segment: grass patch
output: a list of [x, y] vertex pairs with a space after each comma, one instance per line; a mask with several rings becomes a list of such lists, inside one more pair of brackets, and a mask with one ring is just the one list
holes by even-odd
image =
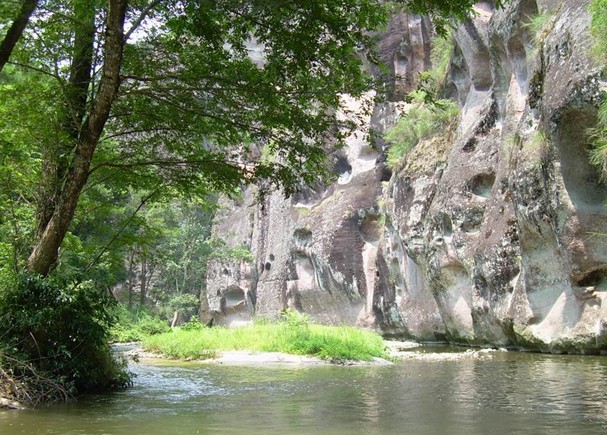
[[299, 355], [309, 355], [335, 361], [355, 360], [360, 361], [368, 361], [376, 357], [387, 358], [382, 338], [378, 334], [345, 326], [336, 327], [314, 324], [307, 316], [291, 311], [287, 311], [280, 322], [259, 322], [253, 326], [233, 329], [217, 327], [186, 330], [179, 329], [169, 333], [145, 337], [142, 343], [144, 350], [161, 353], [171, 358], [188, 359], [202, 359], [214, 357], [219, 351], [242, 350], [265, 352], [281, 352]]
[[589, 130], [589, 140], [592, 147], [589, 157], [591, 163], [597, 167], [601, 172], [603, 179], [607, 179], [607, 98], [604, 97], [604, 99], [599, 108], [598, 115], [598, 120], [596, 126]]
[[607, 59], [607, 0], [594, 0], [589, 4], [589, 9], [592, 19], [590, 29], [593, 40], [593, 45], [592, 49], [597, 61], [604, 63]]
[[432, 41], [432, 46], [430, 56], [432, 67], [431, 69], [422, 73], [422, 80], [426, 80], [426, 86], [429, 87], [434, 94], [438, 94], [445, 84], [446, 78], [454, 51], [455, 45], [453, 37], [450, 34], [442, 37], [435, 37]]
[[546, 11], [533, 16], [532, 16], [527, 23], [523, 24], [523, 27], [529, 29], [532, 38], [537, 45], [542, 45], [545, 39], [548, 35], [551, 29], [550, 23], [553, 18], [553, 14]]
[[[597, 125], [588, 131], [589, 136], [589, 140], [592, 146], [589, 158], [592, 164], [596, 166], [601, 172], [603, 179], [607, 179], [607, 96], [603, 93], [603, 99], [599, 107]], [[589, 9], [592, 19], [590, 29], [592, 36], [592, 47], [593, 53], [597, 61], [603, 64], [607, 61], [607, 0], [594, 0], [589, 4]]]
[[387, 161], [389, 166], [394, 168], [410, 150], [422, 140], [430, 138], [438, 134], [444, 134], [447, 127], [459, 115], [459, 110], [455, 102], [448, 100], [438, 100], [433, 104], [425, 103], [424, 96], [421, 92], [410, 93], [413, 99], [412, 105], [403, 115], [399, 120], [396, 125], [388, 130], [385, 136], [385, 140], [391, 145], [387, 155]]

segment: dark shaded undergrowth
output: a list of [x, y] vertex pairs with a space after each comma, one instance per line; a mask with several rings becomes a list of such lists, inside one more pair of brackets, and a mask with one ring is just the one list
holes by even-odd
[[0, 373], [0, 396], [32, 405], [50, 401], [64, 401], [84, 393], [125, 387], [131, 384], [131, 378], [125, 362], [115, 358], [110, 349], [110, 327], [114, 318], [110, 312], [113, 302], [109, 295], [87, 283], [75, 285], [52, 278], [43, 278], [33, 275], [20, 275], [12, 283], [3, 283], [0, 292]]

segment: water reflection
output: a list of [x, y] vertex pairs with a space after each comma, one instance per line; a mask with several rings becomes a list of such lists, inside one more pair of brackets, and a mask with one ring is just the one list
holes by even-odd
[[111, 395], [92, 397], [74, 404], [22, 412], [0, 411], [0, 434], [120, 434], [215, 433], [314, 434], [517, 434], [539, 433], [562, 434], [602, 434], [607, 432], [607, 360], [603, 357], [556, 356], [513, 353], [496, 353], [492, 359], [467, 358], [451, 361], [409, 360], [391, 367], [374, 367], [253, 368], [188, 364], [176, 366], [134, 366], [138, 376], [136, 388]]

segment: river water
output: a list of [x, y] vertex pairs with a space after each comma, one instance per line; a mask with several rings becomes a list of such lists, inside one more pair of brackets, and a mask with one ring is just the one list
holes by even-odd
[[[607, 434], [607, 357], [528, 354], [512, 352], [495, 352], [488, 356], [444, 360], [440, 358], [459, 350], [447, 349], [424, 350], [421, 358], [408, 359], [388, 367], [317, 366], [313, 367], [246, 367], [219, 365], [161, 363], [133, 365], [132, 369], [137, 375], [135, 388], [113, 394], [88, 397], [72, 404], [51, 406], [25, 411], [0, 411], [0, 434], [287, 434], [559, 434]], [[429, 352], [442, 352], [437, 359], [428, 359]]]

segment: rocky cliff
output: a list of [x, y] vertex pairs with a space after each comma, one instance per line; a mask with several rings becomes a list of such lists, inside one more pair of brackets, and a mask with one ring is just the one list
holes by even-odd
[[[489, 2], [478, 4], [476, 17], [454, 30], [455, 47], [449, 69], [445, 93], [462, 107], [456, 130], [417, 145], [392, 171], [385, 165], [384, 144], [369, 144], [363, 130], [349, 139], [349, 147], [332, 157], [338, 182], [285, 199], [279, 192], [267, 198], [264, 204], [254, 204], [252, 192], [245, 192], [240, 202], [227, 205], [217, 217], [214, 233], [232, 245], [248, 245], [255, 260], [214, 261], [209, 268], [207, 297], [203, 302], [204, 314], [226, 324], [249, 320], [254, 316], [274, 316], [287, 306], [308, 313], [324, 324], [354, 324], [375, 328], [387, 335], [432, 341], [439, 340], [475, 345], [507, 346], [553, 352], [607, 352], [607, 215], [607, 189], [597, 170], [588, 163], [587, 129], [594, 125], [602, 87], [600, 68], [589, 57], [590, 46], [588, 1], [514, 0], [501, 10], [493, 10]], [[431, 31], [427, 20], [399, 14], [381, 37], [381, 54], [396, 78], [392, 83], [393, 101], [415, 87], [417, 74], [430, 66]], [[395, 123], [399, 102], [379, 104], [366, 123], [381, 130]]]

